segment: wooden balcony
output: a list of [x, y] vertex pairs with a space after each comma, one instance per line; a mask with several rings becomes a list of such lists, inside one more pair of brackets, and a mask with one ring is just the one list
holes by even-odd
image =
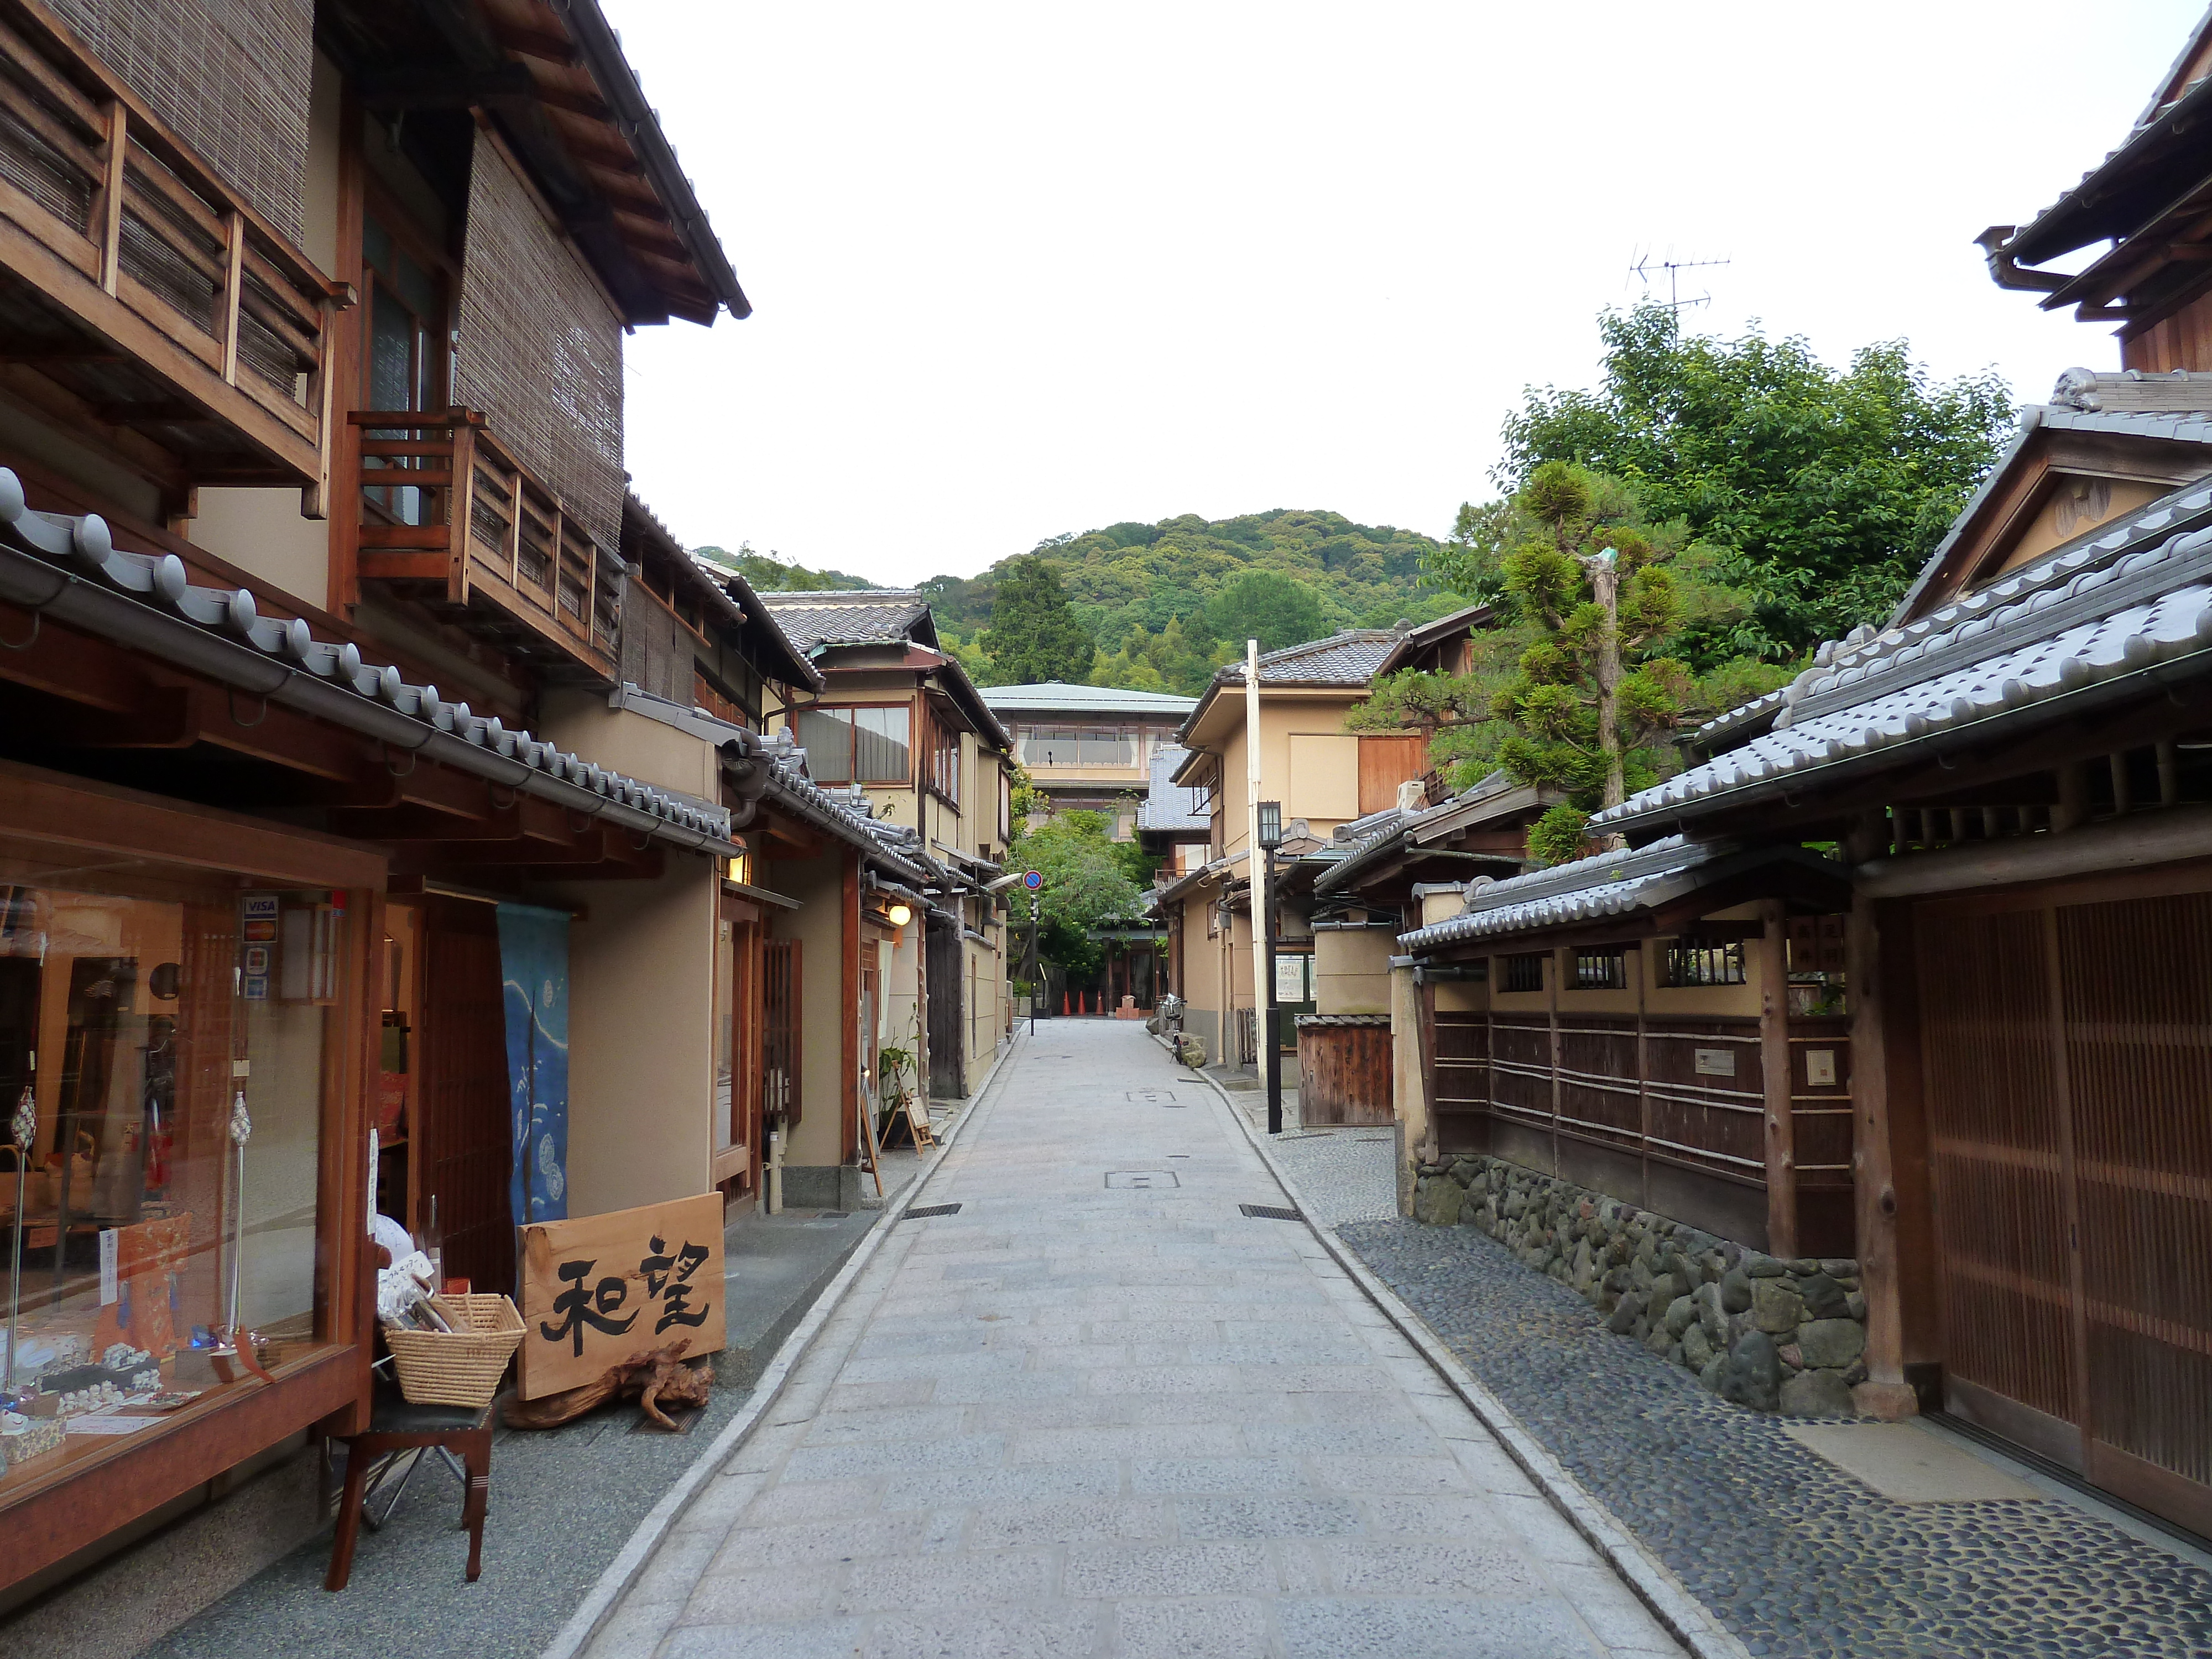
[[258, 216], [34, 0], [5, 0], [0, 6], [0, 386], [161, 485], [173, 501], [197, 483], [301, 484], [316, 492], [309, 510], [319, 512], [325, 485], [326, 366], [334, 313], [352, 298]]
[[603, 551], [562, 506], [561, 498], [513, 457], [476, 411], [455, 410], [432, 414], [402, 411], [354, 412], [348, 416], [350, 440], [356, 447], [359, 485], [357, 572], [360, 580], [422, 602], [553, 678], [611, 684], [616, 678], [623, 566], [618, 555]]

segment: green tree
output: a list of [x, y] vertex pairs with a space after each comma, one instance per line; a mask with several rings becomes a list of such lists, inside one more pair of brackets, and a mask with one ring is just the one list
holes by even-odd
[[988, 630], [980, 641], [991, 660], [994, 683], [1001, 684], [1036, 684], [1059, 681], [1083, 684], [1091, 669], [1095, 651], [1093, 638], [1071, 607], [1056, 569], [1044, 559], [1034, 556], [1014, 561], [998, 574]]
[[845, 572], [832, 569], [811, 570], [785, 560], [779, 552], [760, 553], [743, 543], [734, 552], [710, 544], [692, 550], [696, 557], [713, 566], [737, 573], [758, 592], [839, 591], [874, 589], [879, 585]]
[[1214, 637], [1237, 643], [1256, 638], [1262, 651], [1270, 651], [1322, 637], [1329, 632], [1321, 596], [1304, 582], [1276, 572], [1251, 569], [1218, 592], [1205, 608], [1205, 619]]
[[1724, 628], [1745, 611], [1748, 599], [1724, 580], [1723, 554], [1689, 538], [1684, 523], [1650, 524], [1634, 490], [1624, 483], [1564, 462], [1539, 465], [1522, 489], [1483, 512], [1480, 533], [1447, 543], [1436, 557], [1459, 564], [1445, 580], [1492, 587], [1506, 614], [1505, 624], [1474, 635], [1472, 667], [1465, 674], [1401, 674], [1378, 680], [1368, 702], [1346, 721], [1351, 728], [1413, 727], [1431, 735], [1431, 753], [1462, 788], [1496, 766], [1522, 782], [1565, 791], [1571, 804], [1555, 808], [1530, 832], [1531, 853], [1551, 862], [1575, 854], [1590, 809], [1613, 804], [1661, 775], [1670, 763], [1668, 738], [1686, 721], [1786, 681], [1790, 670], [1745, 657], [1723, 660], [1700, 678], [1676, 653], [1676, 642], [1693, 629]]
[[1039, 921], [1039, 953], [1075, 979], [1086, 979], [1098, 971], [1104, 956], [1099, 942], [1089, 937], [1089, 929], [1139, 918], [1141, 898], [1139, 880], [1124, 848], [1108, 837], [1105, 817], [1095, 812], [1073, 811], [1058, 813], [1042, 826], [1018, 831], [1007, 855], [1006, 870], [1041, 872], [1044, 884], [1035, 896], [1020, 884], [1010, 890], [1015, 923], [1026, 927], [1034, 908]]
[[[1600, 319], [1606, 355], [1601, 385], [1591, 391], [1531, 388], [1503, 428], [1506, 453], [1495, 477], [1509, 492], [1526, 487], [1547, 462], [1569, 461], [1631, 484], [1652, 521], [1682, 520], [1692, 536], [1724, 551], [1729, 576], [1751, 599], [1741, 612], [1686, 629], [1679, 650], [1700, 668], [1740, 654], [1786, 661], [1862, 623], [1881, 623], [2001, 450], [2014, 420], [2009, 391], [1994, 371], [1937, 382], [1899, 340], [1863, 347], [1842, 372], [1820, 362], [1802, 337], [1771, 340], [1755, 328], [1735, 341], [1685, 334], [1667, 307], [1646, 304]], [[1495, 505], [1465, 508], [1436, 573], [1458, 592], [1480, 595], [1500, 576], [1504, 523]]]

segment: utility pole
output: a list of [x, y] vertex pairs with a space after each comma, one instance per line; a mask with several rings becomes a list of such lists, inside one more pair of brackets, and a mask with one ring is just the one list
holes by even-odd
[[1262, 856], [1260, 793], [1262, 785], [1261, 751], [1261, 714], [1258, 642], [1249, 639], [1246, 662], [1246, 772], [1247, 866], [1251, 927], [1255, 997], [1255, 1062], [1261, 1058], [1261, 1048], [1273, 1038], [1270, 1033], [1260, 1029], [1266, 1018], [1273, 974], [1272, 928], [1265, 910], [1261, 866]]

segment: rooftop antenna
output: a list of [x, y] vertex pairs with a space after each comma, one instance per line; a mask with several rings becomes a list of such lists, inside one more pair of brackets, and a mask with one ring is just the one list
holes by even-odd
[[1639, 253], [1636, 262], [1629, 267], [1629, 276], [1642, 282], [1648, 299], [1656, 270], [1664, 272], [1668, 289], [1668, 298], [1664, 306], [1678, 323], [1680, 310], [1711, 303], [1710, 291], [1685, 300], [1679, 295], [1679, 273], [1684, 270], [1723, 266], [1733, 263], [1730, 258], [1680, 260], [1670, 258], [1654, 260], [1648, 250]]

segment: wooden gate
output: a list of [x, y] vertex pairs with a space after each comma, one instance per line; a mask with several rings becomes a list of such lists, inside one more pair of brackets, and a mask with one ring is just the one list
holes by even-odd
[[1944, 1326], [1947, 1404], [2129, 1498], [2202, 1531], [2212, 1531], [2212, 895], [2066, 903], [2062, 893], [1922, 906], [1916, 930], [1924, 1009], [1925, 1078]]
[[495, 911], [490, 905], [454, 901], [424, 906], [419, 1123], [410, 1132], [421, 1139], [422, 1216], [434, 1196], [447, 1275], [469, 1278], [475, 1291], [514, 1293], [516, 1243], [509, 1192], [514, 1164], [501, 968]]
[[787, 1133], [800, 1121], [800, 999], [801, 942], [795, 939], [765, 939], [761, 945], [763, 1016], [761, 1050], [762, 1084], [761, 1110], [764, 1117], [782, 1117]]
[[1300, 1121], [1307, 1126], [1388, 1126], [1394, 1121], [1392, 1030], [1389, 1016], [1342, 1016], [1310, 1021], [1295, 1027]]
[[927, 927], [926, 973], [928, 1031], [929, 1094], [940, 1100], [966, 1096], [963, 1000], [966, 978], [959, 927], [932, 919]]

